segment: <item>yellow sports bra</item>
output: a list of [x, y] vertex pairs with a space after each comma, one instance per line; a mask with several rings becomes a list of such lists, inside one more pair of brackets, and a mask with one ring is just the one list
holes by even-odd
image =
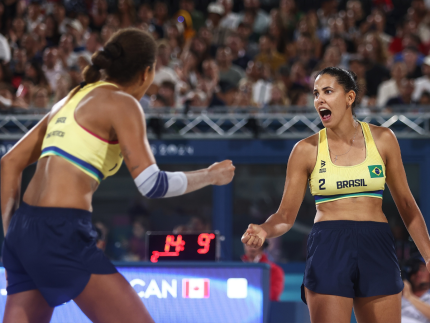
[[364, 134], [366, 150], [366, 158], [362, 163], [352, 166], [338, 166], [332, 163], [328, 148], [327, 133], [325, 128], [319, 132], [319, 139], [317, 161], [314, 169], [309, 179], [310, 190], [315, 199], [316, 205], [341, 199], [364, 196], [369, 197], [382, 198], [383, 191], [385, 187], [385, 165], [378, 151], [374, 141], [368, 124], [364, 122], [359, 122]]
[[60, 156], [68, 161], [99, 182], [106, 177], [114, 175], [119, 169], [122, 163], [123, 159], [118, 141], [107, 141], [81, 126], [77, 122], [74, 114], [76, 108], [82, 99], [91, 91], [99, 86], [110, 85], [117, 86], [114, 84], [99, 80], [99, 82], [88, 84], [81, 89], [68, 101], [48, 123], [46, 134], [42, 146], [42, 152], [40, 158], [52, 155]]

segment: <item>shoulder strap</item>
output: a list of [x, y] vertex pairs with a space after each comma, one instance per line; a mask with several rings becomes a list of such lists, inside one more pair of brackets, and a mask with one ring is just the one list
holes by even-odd
[[375, 157], [376, 158], [381, 158], [382, 161], [382, 159], [377, 148], [371, 132], [369, 124], [365, 122], [361, 122], [363, 130], [363, 132], [365, 136], [367, 152], [371, 158]]
[[330, 158], [329, 155], [327, 139], [327, 129], [325, 128], [323, 128], [319, 133], [318, 153], [317, 159], [324, 159]]

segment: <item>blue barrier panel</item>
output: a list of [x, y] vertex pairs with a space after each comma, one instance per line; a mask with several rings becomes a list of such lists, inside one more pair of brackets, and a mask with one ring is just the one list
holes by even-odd
[[[269, 304], [268, 300], [269, 276], [270, 267], [266, 264], [220, 263], [200, 263], [190, 262], [154, 264], [143, 262], [141, 263], [115, 263], [119, 271], [130, 283], [136, 291], [152, 316], [157, 323], [187, 323], [191, 322], [208, 323], [216, 323], [220, 322], [229, 323], [263, 323], [268, 322], [268, 316]], [[85, 323], [90, 322], [73, 301], [55, 308], [51, 323]], [[0, 317], [3, 317], [6, 298], [5, 268], [0, 267]], [[118, 291], [119, 296], [122, 291]]]

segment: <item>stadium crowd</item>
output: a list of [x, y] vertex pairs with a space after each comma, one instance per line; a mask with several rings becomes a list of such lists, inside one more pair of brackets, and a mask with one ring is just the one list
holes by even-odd
[[327, 66], [340, 66], [355, 72], [362, 88], [359, 102], [361, 107], [388, 107], [396, 105], [430, 104], [430, 10], [430, 0], [393, 1], [389, 0], [317, 0], [313, 1], [275, 0], [219, 0], [213, 3], [206, 0], [63, 0], [1, 0], [0, 5], [0, 113], [21, 113], [47, 110], [82, 81], [81, 73], [95, 51], [99, 50], [116, 30], [131, 26], [149, 31], [159, 44], [154, 83], [141, 101], [143, 109], [165, 107], [174, 109], [225, 106], [248, 107], [287, 106], [312, 106], [312, 85], [316, 72]]

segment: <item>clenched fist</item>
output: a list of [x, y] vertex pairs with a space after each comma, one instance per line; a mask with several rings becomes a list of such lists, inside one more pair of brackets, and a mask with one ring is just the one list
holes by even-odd
[[225, 185], [231, 182], [233, 178], [234, 174], [235, 168], [233, 165], [231, 160], [224, 160], [224, 161], [217, 163], [215, 163], [208, 168], [212, 181], [212, 185], [219, 185], [217, 186]]
[[241, 239], [242, 243], [243, 243], [251, 247], [258, 248], [260, 248], [263, 244], [266, 238], [267, 234], [267, 232], [259, 225], [254, 224], [250, 224]]

